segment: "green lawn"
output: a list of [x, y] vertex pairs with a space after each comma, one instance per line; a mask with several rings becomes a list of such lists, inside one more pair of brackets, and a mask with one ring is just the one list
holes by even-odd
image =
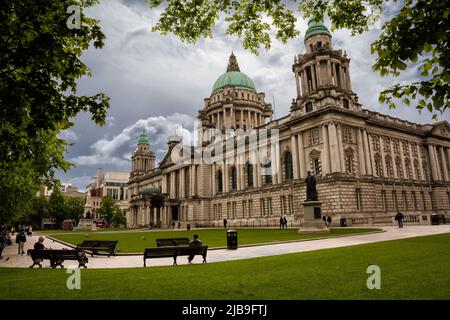
[[[117, 233], [105, 233], [89, 234], [89, 238], [84, 234], [75, 234], [55, 235], [54, 238], [73, 244], [80, 244], [84, 239], [97, 240], [119, 240], [118, 247], [120, 253], [131, 252], [143, 252], [145, 247], [156, 247], [156, 243], [155, 239], [159, 238], [188, 237], [192, 239], [193, 234], [198, 234], [200, 239], [211, 248], [218, 247], [226, 247], [226, 230], [222, 229], [201, 229], [196, 230], [141, 232]], [[298, 235], [296, 229], [242, 229], [238, 230], [238, 244], [240, 245], [292, 240], [298, 240], [322, 237], [342, 236], [357, 233], [377, 231], [381, 229], [367, 228], [340, 228], [332, 229], [330, 233], [326, 234]]]
[[39, 230], [33, 231], [33, 233], [40, 234], [59, 234], [68, 233], [89, 232], [96, 232], [115, 231], [122, 231], [131, 230], [127, 228], [99, 228], [95, 230], [87, 229], [82, 229], [70, 231], [66, 230]]
[[[66, 285], [67, 275], [66, 270], [56, 269], [24, 269], [0, 268], [0, 299], [209, 299], [399, 299], [450, 299], [450, 234], [438, 235], [309, 252], [226, 262], [177, 266], [137, 268], [129, 269], [81, 269], [81, 290], [67, 290]], [[367, 276], [366, 269], [369, 264], [377, 264], [381, 269], [381, 290], [369, 290], [366, 286]]]

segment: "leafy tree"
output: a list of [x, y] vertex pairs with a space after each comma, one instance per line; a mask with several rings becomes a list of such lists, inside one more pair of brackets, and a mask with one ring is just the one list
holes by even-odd
[[118, 205], [115, 205], [115, 207], [112, 219], [111, 221], [113, 226], [115, 227], [126, 226], [126, 218]]
[[72, 219], [76, 220], [77, 225], [84, 212], [84, 201], [82, 198], [65, 196], [65, 207], [66, 219]]
[[49, 216], [49, 202], [46, 197], [42, 194], [40, 196], [36, 197], [33, 199], [31, 209], [27, 215], [25, 216], [30, 223], [34, 226], [40, 226], [43, 218], [45, 218]]
[[97, 212], [101, 218], [105, 219], [108, 224], [110, 224], [113, 218], [115, 210], [115, 205], [114, 201], [111, 196], [107, 196], [102, 198], [102, 201], [101, 206], [97, 211]]
[[[297, 11], [306, 18], [311, 17], [321, 20], [325, 14], [330, 18], [333, 28], [348, 28], [355, 34], [366, 32], [369, 26], [380, 17], [383, 9], [394, 2], [385, 0], [304, 0], [300, 1], [262, 0], [188, 0], [184, 1], [170, 0], [147, 0], [152, 8], [163, 8], [160, 18], [152, 30], [164, 34], [173, 33], [183, 41], [193, 43], [203, 37], [213, 37], [212, 31], [222, 14], [228, 24], [227, 34], [243, 38], [243, 47], [257, 54], [262, 46], [268, 50], [271, 45], [271, 31], [275, 30], [275, 37], [285, 43], [289, 39], [296, 37], [299, 33], [295, 28], [296, 17], [293, 10]], [[391, 108], [395, 108], [394, 99], [401, 99], [405, 105], [415, 104], [419, 112], [425, 108], [434, 113], [434, 117], [449, 108], [450, 80], [450, 7], [446, 1], [436, 0], [405, 0], [401, 2], [394, 1], [400, 8], [396, 14], [383, 25], [380, 37], [372, 45], [372, 51], [377, 57], [373, 70], [379, 72], [381, 76], [392, 75], [397, 76], [408, 68], [418, 68], [423, 78], [417, 82], [397, 84], [381, 92], [379, 98], [380, 103], [388, 103]]]
[[73, 124], [70, 120], [80, 112], [91, 112], [92, 120], [103, 126], [110, 100], [101, 92], [92, 96], [77, 96], [77, 79], [91, 74], [88, 68], [79, 58], [92, 42], [95, 48], [102, 48], [105, 36], [100, 29], [98, 21], [81, 14], [80, 27], [72, 28], [68, 21], [72, 21], [74, 12], [68, 10], [71, 5], [78, 5], [81, 11], [97, 3], [97, 0], [54, 0], [50, 1], [34, 0], [3, 0], [0, 9], [0, 194], [2, 201], [0, 202], [1, 222], [9, 222], [31, 205], [35, 192], [44, 184], [50, 185], [55, 181], [55, 170], [68, 170], [71, 164], [64, 160], [65, 147], [69, 144], [56, 136], [63, 130], [70, 128]]
[[66, 219], [67, 219], [66, 210], [66, 203], [65, 198], [61, 191], [61, 187], [59, 183], [57, 183], [53, 189], [48, 201], [49, 205], [49, 213], [50, 217], [55, 219], [57, 226], [60, 226], [62, 222]]

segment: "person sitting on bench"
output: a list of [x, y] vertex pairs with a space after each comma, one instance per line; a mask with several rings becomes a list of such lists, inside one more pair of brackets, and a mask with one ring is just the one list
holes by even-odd
[[[196, 234], [193, 235], [193, 241], [192, 239], [189, 243], [189, 246], [200, 246], [202, 245], [202, 241], [198, 239], [198, 235]], [[193, 257], [194, 259], [195, 254], [193, 253], [194, 254], [190, 254], [188, 258], [189, 263], [192, 263]]]
[[41, 250], [45, 249], [45, 247], [43, 243], [45, 238], [42, 236], [40, 236], [39, 239], [39, 241], [34, 244], [34, 249], [37, 250]]

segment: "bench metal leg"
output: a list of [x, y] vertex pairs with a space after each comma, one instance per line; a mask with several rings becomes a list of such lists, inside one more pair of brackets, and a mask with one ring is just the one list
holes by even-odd
[[146, 267], [146, 261], [145, 257], [143, 261], [144, 263], [144, 267]]
[[177, 256], [174, 256], [174, 261], [173, 265], [176, 266], [177, 264]]

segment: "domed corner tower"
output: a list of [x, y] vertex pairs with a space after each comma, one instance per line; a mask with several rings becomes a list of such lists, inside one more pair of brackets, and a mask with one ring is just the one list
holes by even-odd
[[357, 111], [361, 110], [357, 95], [352, 91], [349, 64], [350, 60], [347, 56], [345, 51], [339, 50], [334, 50], [332, 44], [332, 36], [330, 32], [323, 22], [311, 18], [308, 23], [308, 28], [305, 34], [304, 42], [306, 53], [295, 56], [294, 59], [293, 71], [295, 75], [297, 92], [297, 98], [291, 107], [291, 112], [292, 116], [300, 116], [328, 106], [335, 106], [350, 110]]
[[131, 158], [132, 160], [132, 170], [131, 175], [132, 177], [147, 173], [155, 169], [155, 154], [150, 148], [149, 140], [147, 135], [143, 129], [138, 141], [137, 147], [133, 153]]
[[245, 130], [258, 127], [263, 126], [266, 118], [272, 119], [272, 105], [265, 102], [265, 94], [261, 92], [258, 93], [252, 79], [242, 72], [241, 73], [236, 57], [232, 51], [230, 56], [226, 72], [219, 77], [214, 83], [211, 96], [205, 99], [205, 104], [198, 117], [206, 125], [202, 125], [204, 130], [210, 127], [222, 130], [229, 129], [241, 129]]

